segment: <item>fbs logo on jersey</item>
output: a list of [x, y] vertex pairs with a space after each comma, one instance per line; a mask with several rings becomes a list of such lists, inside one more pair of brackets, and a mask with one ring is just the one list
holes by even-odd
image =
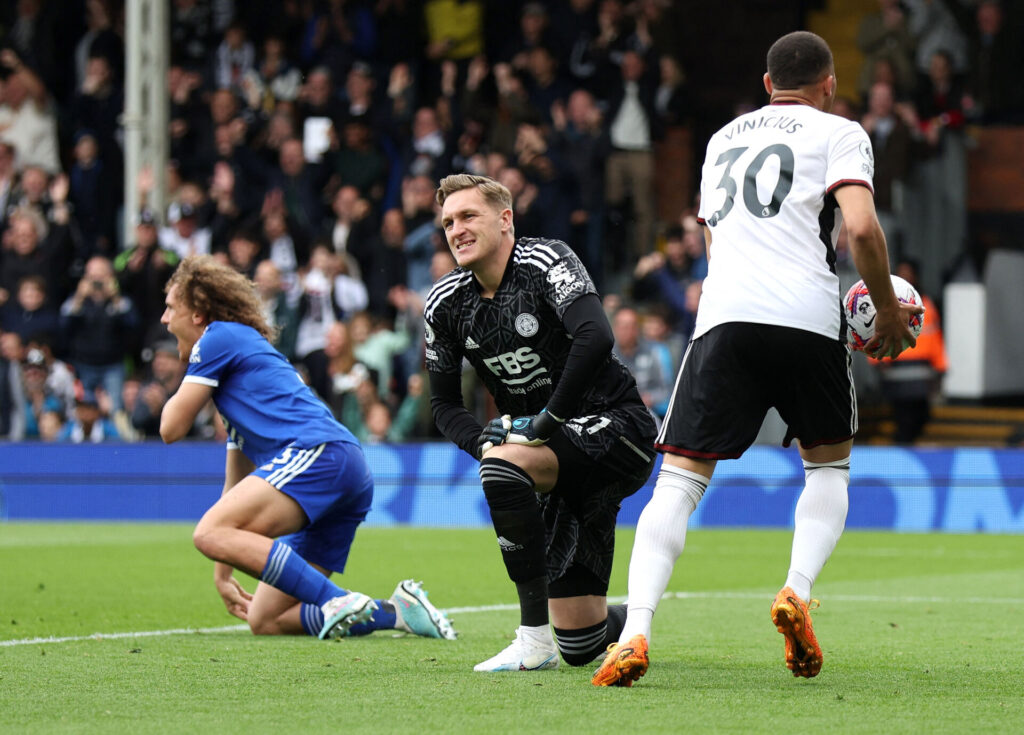
[[471, 336], [467, 336], [465, 343], [465, 349], [470, 350], [479, 349], [479, 345]]
[[198, 340], [193, 346], [190, 352], [189, 363], [192, 364], [196, 364], [201, 362], [200, 349], [200, 344]]

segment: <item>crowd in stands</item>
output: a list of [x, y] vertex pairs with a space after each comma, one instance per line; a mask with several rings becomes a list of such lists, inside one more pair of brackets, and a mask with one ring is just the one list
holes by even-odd
[[[144, 170], [134, 184], [144, 205], [139, 212], [123, 212], [124, 2], [120, 0], [18, 0], [0, 14], [0, 436], [13, 440], [130, 441], [158, 437], [160, 409], [185, 373], [161, 321], [165, 280], [184, 256], [210, 253], [252, 278], [278, 335], [275, 344], [344, 423], [366, 442], [435, 437], [422, 375], [422, 302], [433, 281], [455, 266], [439, 226], [433, 195], [438, 178], [457, 172], [483, 173], [504, 183], [514, 196], [516, 235], [560, 238], [575, 248], [605, 295], [620, 358], [632, 367], [653, 410], [661, 414], [693, 323], [707, 262], [694, 206], [667, 223], [657, 220], [654, 147], [668, 127], [688, 125], [698, 114], [664, 15], [670, 0], [508, 0], [173, 0], [170, 4], [170, 163], [166, 171]], [[867, 59], [857, 93], [866, 105], [858, 111], [851, 95], [843, 111], [864, 123], [877, 150], [876, 198], [895, 254], [920, 261], [922, 286], [935, 292], [962, 254], [965, 230], [965, 125], [1024, 122], [1021, 85], [1014, 78], [1023, 47], [1010, 38], [1008, 10], [994, 0], [881, 0], [879, 12], [864, 18], [858, 42]], [[223, 428], [211, 407], [193, 428], [195, 438], [223, 437]], [[152, 201], [156, 176], [165, 176], [170, 205], [158, 212]], [[483, 419], [492, 407], [479, 397], [476, 409]]]

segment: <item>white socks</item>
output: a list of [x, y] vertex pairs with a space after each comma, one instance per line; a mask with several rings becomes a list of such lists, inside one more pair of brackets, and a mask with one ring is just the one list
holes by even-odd
[[652, 619], [656, 607], [667, 587], [676, 560], [684, 548], [688, 520], [706, 490], [710, 478], [670, 465], [663, 463], [651, 499], [644, 508], [639, 519], [629, 567], [628, 586], [627, 618], [619, 640], [624, 643], [637, 634], [643, 634], [650, 640]]
[[835, 547], [844, 527], [848, 509], [849, 457], [841, 460], [825, 463], [804, 462], [806, 483], [795, 508], [795, 524], [790, 568], [785, 584], [805, 601], [809, 601], [813, 584]]

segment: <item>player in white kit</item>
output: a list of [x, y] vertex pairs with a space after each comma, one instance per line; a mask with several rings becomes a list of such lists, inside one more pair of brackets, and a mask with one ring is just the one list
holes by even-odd
[[791, 565], [784, 585], [771, 605], [771, 619], [785, 638], [785, 663], [795, 676], [814, 677], [823, 660], [808, 610], [811, 588], [843, 530], [848, 507], [849, 459], [858, 416], [835, 260], [835, 241], [845, 222], [853, 260], [879, 308], [875, 336], [865, 350], [874, 357], [895, 356], [914, 342], [907, 320], [922, 309], [899, 303], [891, 287], [886, 243], [875, 212], [872, 186], [873, 158], [870, 140], [860, 125], [829, 113], [837, 90], [831, 52], [824, 40], [809, 32], [793, 32], [775, 41], [768, 53], [764, 83], [771, 103], [729, 122], [710, 139], [702, 172], [699, 220], [704, 227], [709, 263], [694, 334], [685, 354], [665, 421], [654, 446], [665, 455], [653, 495], [640, 517], [630, 563], [628, 613], [624, 629], [593, 678], [594, 685], [629, 686], [647, 671], [652, 617], [684, 544], [688, 519], [707, 488], [718, 460], [738, 458], [753, 443], [768, 408], [776, 407], [788, 427], [784, 445], [797, 438], [805, 470], [805, 486], [796, 505]]

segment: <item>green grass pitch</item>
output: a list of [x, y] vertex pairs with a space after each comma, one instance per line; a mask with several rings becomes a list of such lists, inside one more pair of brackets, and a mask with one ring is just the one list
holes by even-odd
[[[452, 642], [377, 634], [338, 642], [320, 642], [310, 638], [257, 638], [233, 626], [212, 585], [212, 565], [192, 548], [187, 524], [0, 524], [0, 731], [5, 733], [262, 732], [585, 733], [594, 732], [871, 733], [1024, 732], [1024, 536], [846, 533], [814, 592], [823, 602], [814, 619], [825, 654], [824, 668], [815, 680], [794, 679], [783, 666], [783, 641], [769, 620], [768, 608], [788, 566], [790, 533], [783, 531], [692, 531], [669, 590], [679, 594], [663, 601], [655, 619], [650, 671], [631, 689], [591, 687], [592, 666], [534, 673], [476, 674], [471, 667], [506, 646], [519, 619], [492, 533], [484, 530], [361, 529], [342, 584], [379, 597], [389, 595], [400, 578], [421, 578], [437, 605], [450, 610], [461, 637]], [[632, 531], [621, 531], [611, 594], [623, 596]]]

